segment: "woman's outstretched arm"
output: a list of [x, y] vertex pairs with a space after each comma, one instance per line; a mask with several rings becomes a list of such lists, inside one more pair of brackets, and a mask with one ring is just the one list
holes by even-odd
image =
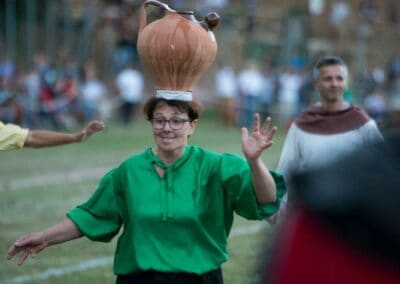
[[30, 233], [32, 234], [25, 235], [19, 238], [9, 247], [8, 252], [7, 259], [12, 259], [15, 255], [20, 254], [20, 257], [18, 261], [18, 265], [22, 265], [29, 256], [33, 258], [41, 251], [47, 247], [50, 246], [68, 241], [78, 238], [82, 236], [82, 234], [74, 223], [70, 219], [66, 218], [66, 219], [51, 227], [40, 232]]

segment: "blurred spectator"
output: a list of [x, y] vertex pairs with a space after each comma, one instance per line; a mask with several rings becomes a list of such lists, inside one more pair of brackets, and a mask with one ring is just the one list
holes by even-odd
[[118, 40], [114, 49], [113, 56], [113, 68], [114, 72], [119, 72], [123, 69], [125, 65], [130, 63], [131, 62], [138, 62], [137, 58], [138, 58], [136, 46], [134, 46], [131, 42], [127, 40], [122, 38], [123, 39]]
[[212, 12], [216, 12], [221, 16], [223, 16], [226, 8], [229, 4], [231, 0], [206, 0], [202, 1], [196, 1], [197, 5], [196, 9], [200, 15], [205, 16], [207, 13]]
[[75, 30], [78, 30], [83, 26], [85, 14], [85, 7], [86, 9], [88, 3], [85, 3], [85, 1], [75, 0], [70, 0], [66, 2], [68, 4], [67, 8], [68, 12], [68, 15], [70, 15], [70, 19], [73, 26]]
[[332, 165], [294, 174], [290, 181], [293, 197], [293, 206], [277, 232], [267, 261], [263, 283], [270, 284], [303, 283], [314, 284], [354, 284], [395, 284], [400, 283], [400, 272], [398, 268], [400, 261], [400, 206], [400, 175], [400, 139], [398, 135], [389, 139], [386, 144], [380, 143], [361, 148]]
[[384, 122], [387, 109], [386, 108], [386, 100], [384, 95], [382, 89], [376, 87], [375, 91], [366, 96], [363, 102], [363, 105], [368, 114], [379, 124], [377, 125], [382, 125]]
[[373, 66], [372, 71], [371, 70], [373, 80], [375, 84], [375, 87], [382, 88], [380, 87], [384, 87], [386, 80], [386, 74], [384, 69], [381, 65], [377, 64]]
[[61, 128], [59, 120], [57, 116], [56, 100], [55, 87], [57, 79], [57, 73], [54, 64], [50, 64], [45, 66], [41, 72], [41, 78], [40, 95], [39, 97], [41, 109], [40, 111], [41, 117], [46, 124], [51, 124], [52, 127], [57, 129]]
[[324, 8], [324, 4], [325, 6], [324, 0], [308, 0], [308, 6], [310, 14], [314, 16], [319, 16], [323, 14]]
[[74, 74], [70, 70], [66, 69], [63, 65], [59, 66], [53, 63], [48, 65], [43, 71], [41, 75], [41, 88], [40, 92], [41, 116], [47, 124], [56, 129], [68, 129], [74, 124], [73, 120], [76, 115], [77, 109], [77, 96], [78, 84]]
[[247, 1], [243, 1], [245, 17], [246, 20], [245, 27], [247, 33], [252, 33], [254, 30], [257, 24], [257, 16], [256, 12], [258, 8], [259, 10], [260, 5], [259, 0], [245, 0]]
[[359, 9], [361, 17], [366, 21], [366, 22], [371, 24], [375, 22], [378, 16], [378, 12], [376, 7], [374, 1], [368, 0], [362, 0], [359, 5]]
[[[321, 166], [330, 163], [362, 146], [381, 140], [382, 136], [374, 120], [369, 117], [363, 110], [349, 103], [344, 100], [344, 91], [347, 85], [348, 71], [346, 64], [339, 57], [327, 56], [320, 59], [316, 64], [313, 71], [316, 88], [320, 95], [320, 101], [312, 105], [297, 117], [290, 127], [284, 143], [277, 169], [287, 181], [293, 172]], [[286, 208], [290, 206], [291, 192], [290, 186], [282, 202], [278, 218], [285, 215]], [[277, 221], [273, 217], [270, 221]]]
[[389, 74], [388, 78], [389, 92], [389, 101], [388, 108], [390, 113], [389, 120], [392, 127], [400, 127], [400, 53], [396, 53], [392, 58], [389, 63]]
[[240, 71], [238, 77], [238, 81], [240, 93], [240, 101], [239, 105], [240, 115], [240, 123], [242, 127], [251, 128], [253, 122], [254, 114], [260, 112], [260, 106], [261, 98], [264, 86], [264, 77], [258, 66], [254, 62], [249, 62], [245, 68]]
[[390, 1], [387, 5], [387, 10], [386, 8], [387, 14], [387, 19], [388, 23], [396, 27], [399, 22], [400, 17], [399, 10], [400, 9], [399, 7], [398, 0], [390, 0]]
[[216, 72], [215, 77], [215, 82], [216, 94], [218, 98], [218, 109], [220, 120], [223, 126], [231, 127], [236, 125], [236, 117], [235, 104], [238, 97], [238, 91], [237, 78], [234, 69], [230, 66], [226, 65], [222, 65]]
[[205, 5], [209, 7], [209, 8], [213, 8], [218, 10], [220, 11], [228, 5], [229, 5], [230, 1], [231, 0], [205, 0]]
[[125, 64], [129, 62], [133, 62], [133, 64], [138, 64], [137, 43], [139, 19], [137, 11], [139, 11], [140, 6], [136, 7], [137, 8], [128, 5], [122, 6], [122, 15], [120, 31], [120, 37], [121, 39], [119, 43], [123, 45], [117, 45], [123, 48], [129, 57], [123, 64]]
[[23, 110], [21, 106], [17, 100], [15, 95], [14, 88], [11, 87], [11, 79], [5, 75], [0, 76], [0, 120], [7, 122], [16, 123], [21, 123], [23, 118]]
[[133, 8], [128, 6], [123, 6], [120, 10], [120, 14], [122, 18], [120, 18], [118, 32], [119, 30], [119, 37], [114, 48], [113, 57], [113, 70], [117, 73], [121, 71], [128, 64], [138, 64], [138, 54], [136, 45], [138, 28], [138, 18]]
[[264, 80], [262, 93], [260, 99], [260, 107], [259, 112], [262, 119], [264, 119], [270, 116], [271, 114], [271, 106], [273, 102], [276, 88], [276, 76], [273, 71], [270, 62], [268, 62], [265, 66], [263, 74]]
[[56, 89], [57, 102], [58, 106], [58, 110], [63, 120], [63, 124], [68, 128], [71, 128], [80, 118], [78, 97], [79, 83], [76, 76], [68, 70], [64, 70], [58, 79]]
[[2, 77], [4, 81], [3, 83], [7, 86], [8, 83], [9, 85], [9, 81], [11, 81], [14, 75], [15, 71], [15, 67], [14, 62], [6, 57], [4, 57], [0, 62], [0, 77]]
[[117, 74], [115, 81], [116, 86], [118, 90], [119, 95], [122, 100], [122, 104], [120, 108], [120, 113], [122, 122], [126, 125], [130, 123], [133, 117], [135, 116], [137, 108], [142, 102], [143, 95], [144, 89], [144, 79], [142, 74], [139, 70], [135, 69], [133, 64], [129, 64]]
[[92, 62], [87, 62], [84, 67], [84, 77], [80, 87], [80, 97], [81, 105], [83, 109], [83, 118], [85, 122], [98, 118], [102, 120], [105, 118], [101, 116], [101, 105], [105, 103], [106, 99], [106, 86], [98, 79], [96, 65]]
[[338, 27], [343, 26], [347, 19], [350, 17], [351, 13], [351, 8], [348, 2], [343, 0], [337, 0], [332, 3], [332, 5], [330, 15], [330, 20], [332, 24], [336, 27]]
[[109, 4], [104, 7], [102, 14], [102, 24], [99, 33], [102, 35], [101, 40], [101, 44], [103, 48], [103, 67], [102, 65], [103, 73], [103, 78], [105, 78], [107, 82], [112, 80], [114, 76], [113, 72], [115, 72], [114, 68], [109, 68], [115, 64], [113, 56], [114, 48], [116, 44], [118, 37], [118, 21], [120, 17], [120, 9], [117, 5], [113, 4]]
[[400, 76], [400, 52], [397, 52], [390, 60], [389, 62], [388, 79], [389, 86], [391, 89], [395, 89], [396, 81]]
[[285, 71], [280, 74], [278, 80], [278, 97], [280, 117], [280, 124], [284, 124], [288, 128], [293, 118], [298, 112], [299, 100], [299, 92], [302, 82], [302, 78], [298, 71], [292, 67], [288, 67]]
[[382, 90], [385, 86], [386, 82], [386, 75], [385, 70], [378, 64], [374, 64], [371, 69], [364, 70], [361, 74], [359, 74], [355, 84], [356, 88], [356, 92], [361, 100], [364, 100], [365, 97], [373, 93], [378, 89]]
[[299, 99], [298, 108], [298, 112], [303, 111], [304, 109], [315, 101], [316, 97], [314, 85], [315, 84], [311, 69], [309, 72], [304, 76], [303, 77], [298, 91]]
[[40, 106], [39, 102], [40, 88], [40, 75], [38, 71], [35, 67], [31, 67], [20, 79], [20, 81], [22, 96], [22, 104], [24, 108], [24, 117], [22, 125], [29, 127], [34, 127], [39, 125], [39, 118]]

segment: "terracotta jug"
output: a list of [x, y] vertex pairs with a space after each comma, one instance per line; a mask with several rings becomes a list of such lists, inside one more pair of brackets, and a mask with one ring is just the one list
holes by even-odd
[[[217, 52], [217, 43], [214, 35], [211, 29], [217, 25], [219, 21], [219, 16], [215, 13], [209, 13], [202, 22], [195, 19], [193, 11], [177, 11], [172, 9], [167, 5], [161, 2], [149, 0], [143, 3], [141, 8], [139, 29], [137, 46], [140, 59], [145, 68], [153, 79], [157, 95], [162, 94], [161, 97], [174, 99], [191, 100], [191, 93], [193, 88], [203, 74], [214, 60]], [[157, 6], [163, 9], [165, 13], [162, 18], [147, 24], [147, 16], [146, 7], [149, 5]]]

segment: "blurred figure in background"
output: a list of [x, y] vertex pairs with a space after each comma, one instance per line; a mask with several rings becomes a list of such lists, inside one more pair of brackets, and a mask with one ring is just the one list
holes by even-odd
[[16, 98], [16, 92], [14, 84], [12, 82], [11, 78], [9, 78], [5, 75], [0, 75], [0, 120], [7, 122], [18, 123], [16, 124], [21, 124], [23, 120], [24, 112], [22, 107], [19, 102]]
[[43, 130], [32, 130], [20, 127], [14, 124], [3, 124], [0, 120], [0, 150], [4, 150], [19, 149], [23, 147], [38, 148], [55, 146], [73, 143], [83, 142], [95, 133], [103, 130], [105, 126], [103, 122], [95, 121], [88, 123], [84, 129], [77, 133], [68, 133]]
[[101, 105], [105, 103], [107, 90], [104, 83], [98, 79], [97, 73], [97, 69], [94, 62], [88, 62], [84, 65], [83, 72], [83, 81], [80, 87], [80, 96], [81, 106], [83, 110], [83, 120], [86, 122], [95, 119], [99, 119], [103, 120], [105, 118], [101, 116]]
[[278, 91], [278, 97], [280, 117], [280, 124], [285, 126], [288, 129], [293, 119], [297, 114], [300, 101], [300, 97], [299, 92], [303, 80], [298, 70], [295, 66], [288, 66], [280, 75], [278, 79], [279, 86]]
[[41, 80], [39, 100], [41, 108], [40, 111], [41, 122], [45, 124], [48, 127], [59, 130], [64, 130], [68, 128], [66, 116], [70, 100], [74, 99], [75, 91], [74, 93], [75, 86], [70, 84], [70, 78], [68, 77], [64, 79], [64, 72], [63, 68], [58, 66], [54, 63], [49, 63], [41, 72]]
[[142, 73], [138, 70], [134, 68], [134, 64], [130, 63], [123, 69], [117, 75], [115, 82], [119, 95], [122, 100], [122, 103], [120, 109], [120, 113], [121, 119], [123, 124], [126, 125], [130, 124], [136, 113], [137, 108], [142, 101], [144, 88], [144, 81]]
[[249, 128], [252, 125], [254, 113], [259, 113], [260, 109], [261, 98], [263, 90], [264, 84], [264, 78], [262, 73], [257, 65], [253, 62], [249, 62], [245, 68], [241, 70], [238, 76], [238, 81], [240, 93], [240, 101], [239, 105], [240, 115], [240, 122], [241, 126]]
[[[333, 56], [328, 56], [320, 59], [316, 64], [313, 71], [315, 86], [320, 96], [320, 101], [312, 105], [297, 118], [291, 126], [286, 137], [277, 169], [287, 181], [293, 171], [305, 170], [332, 162], [344, 155], [350, 153], [356, 149], [377, 141], [382, 140], [382, 136], [374, 120], [369, 117], [362, 109], [345, 101], [343, 95], [347, 85], [348, 75], [347, 66], [341, 58]], [[290, 186], [282, 202], [279, 215], [274, 216], [270, 221], [275, 222], [277, 218], [284, 217], [290, 191]]]
[[386, 103], [386, 99], [384, 95], [384, 91], [383, 90], [379, 88], [375, 88], [375, 90], [366, 96], [364, 100], [363, 101], [363, 105], [368, 114], [376, 121], [378, 125], [383, 125], [384, 122], [386, 118], [386, 110], [387, 112]]
[[274, 73], [270, 62], [267, 62], [264, 69], [263, 76], [263, 88], [260, 100], [260, 109], [259, 111], [262, 118], [263, 119], [264, 119], [270, 116], [271, 110], [271, 106], [273, 102], [275, 93], [276, 85], [276, 76]]
[[232, 127], [236, 125], [236, 114], [235, 105], [238, 95], [238, 88], [236, 75], [234, 70], [231, 66], [223, 65], [216, 71], [215, 78], [215, 84], [216, 94], [218, 98], [218, 109], [221, 125], [228, 127]]
[[22, 105], [24, 109], [24, 118], [22, 124], [27, 127], [35, 127], [39, 125], [39, 118], [40, 106], [39, 102], [40, 88], [40, 74], [38, 69], [34, 66], [33, 66], [27, 70], [19, 80], [19, 84], [22, 94]]
[[389, 98], [388, 109], [390, 113], [389, 118], [390, 124], [394, 127], [400, 128], [400, 51], [398, 51], [391, 59], [389, 63], [388, 76]]
[[399, 268], [400, 258], [400, 192], [400, 136], [397, 135], [386, 140], [385, 144], [379, 143], [364, 147], [328, 166], [294, 174], [290, 181], [291, 193], [293, 197], [293, 204], [279, 229], [268, 254], [263, 284], [318, 284], [322, 283], [327, 284], [400, 284], [400, 272]]

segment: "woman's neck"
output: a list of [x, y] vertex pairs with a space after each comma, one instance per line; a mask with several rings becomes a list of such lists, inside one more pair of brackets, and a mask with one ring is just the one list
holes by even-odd
[[344, 110], [350, 107], [350, 104], [347, 102], [343, 100], [339, 100], [339, 101], [330, 102], [322, 101], [320, 103], [321, 108], [325, 110], [326, 111], [339, 111]]
[[164, 162], [164, 164], [168, 166], [172, 164], [181, 157], [183, 153], [185, 148], [174, 150], [176, 151], [165, 152], [167, 151], [161, 151], [157, 148], [154, 148], [153, 151], [156, 156], [162, 161]]

